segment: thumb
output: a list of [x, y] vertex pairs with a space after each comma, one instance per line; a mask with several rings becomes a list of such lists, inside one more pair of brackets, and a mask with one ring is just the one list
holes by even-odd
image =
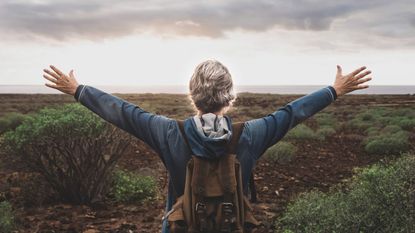
[[342, 73], [342, 69], [340, 65], [337, 65], [337, 75], [341, 75]]
[[74, 78], [74, 75], [73, 72], [74, 74], [73, 69], [69, 72], [69, 76], [72, 78]]

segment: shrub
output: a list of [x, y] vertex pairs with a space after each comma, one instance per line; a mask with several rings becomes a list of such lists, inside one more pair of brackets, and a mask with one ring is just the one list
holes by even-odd
[[337, 131], [333, 128], [329, 126], [324, 126], [320, 128], [319, 128], [316, 133], [317, 134], [319, 138], [325, 138], [325, 137], [334, 135], [336, 132]]
[[114, 178], [114, 182], [113, 193], [117, 201], [131, 203], [137, 203], [145, 201], [154, 199], [157, 193], [157, 184], [154, 178], [150, 176], [145, 176], [136, 174], [132, 172], [124, 171], [120, 170], [115, 173]]
[[24, 163], [35, 172], [39, 172], [64, 201], [76, 203], [89, 203], [99, 199], [107, 192], [109, 181], [109, 175], [118, 160], [129, 143], [126, 137], [94, 114], [79, 104], [71, 104], [55, 108], [47, 108], [43, 109], [14, 130], [6, 133], [4, 139], [9, 151], [18, 157], [20, 161]]
[[403, 129], [410, 131], [414, 129], [415, 127], [415, 117], [411, 118], [410, 118], [404, 117], [406, 118], [396, 119], [391, 121], [391, 123], [395, 123]]
[[338, 126], [338, 122], [336, 118], [333, 114], [329, 113], [326, 113], [322, 112], [324, 113], [319, 113], [314, 116], [314, 118], [320, 127], [328, 126], [332, 128], [337, 128]]
[[14, 218], [12, 210], [12, 207], [9, 202], [5, 201], [1, 202], [0, 203], [0, 232], [5, 233], [11, 232], [14, 228]]
[[[394, 155], [399, 154], [403, 152], [407, 152], [411, 147], [409, 140], [409, 136], [407, 132], [401, 130], [397, 131], [391, 128], [386, 130], [388, 133], [385, 133], [367, 138], [362, 142], [365, 146], [365, 150], [370, 154], [389, 155]], [[395, 132], [391, 134], [390, 132]]]
[[312, 129], [307, 126], [303, 124], [299, 124], [299, 125], [290, 130], [286, 136], [287, 139], [302, 140], [312, 140], [321, 139]]
[[359, 172], [345, 188], [349, 191], [333, 190], [327, 194], [318, 191], [314, 191], [300, 195], [294, 202], [290, 203], [286, 211], [280, 219], [277, 225], [279, 229], [297, 232], [401, 232], [413, 232], [414, 228], [415, 212], [413, 208], [415, 201], [415, 155], [406, 155], [387, 166], [383, 165], [374, 165]]
[[369, 137], [378, 135], [380, 133], [381, 129], [378, 127], [376, 127], [372, 126], [365, 130], [365, 132]]
[[350, 127], [361, 130], [365, 130], [372, 126], [378, 127], [382, 127], [388, 125], [396, 125], [400, 127], [405, 130], [412, 130], [415, 126], [415, 110], [410, 108], [401, 108], [397, 109], [391, 108], [377, 107], [375, 108], [368, 109], [356, 115], [354, 119], [351, 120], [348, 124]]
[[0, 118], [0, 134], [1, 134], [8, 131], [13, 130], [18, 126], [25, 120], [29, 118], [29, 116], [27, 115], [15, 112], [11, 112]]
[[281, 141], [271, 147], [265, 152], [264, 156], [269, 159], [275, 162], [277, 162], [281, 164], [286, 164], [292, 161], [295, 156], [297, 149], [294, 145], [288, 142]]

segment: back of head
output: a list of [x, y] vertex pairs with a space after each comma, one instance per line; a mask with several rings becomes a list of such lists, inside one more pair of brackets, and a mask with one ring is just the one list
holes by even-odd
[[213, 113], [219, 111], [223, 108], [231, 105], [236, 96], [234, 92], [232, 78], [227, 68], [219, 62], [215, 60], [207, 60], [197, 66], [192, 76], [189, 84], [190, 96], [197, 109], [204, 113]]

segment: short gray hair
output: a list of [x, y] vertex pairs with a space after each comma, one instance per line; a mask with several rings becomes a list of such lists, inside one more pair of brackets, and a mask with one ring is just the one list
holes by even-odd
[[205, 113], [216, 112], [227, 106], [231, 105], [236, 96], [234, 92], [232, 78], [227, 68], [219, 62], [215, 60], [208, 60], [203, 62], [197, 66], [193, 74], [189, 83], [190, 97], [197, 109], [198, 109]]

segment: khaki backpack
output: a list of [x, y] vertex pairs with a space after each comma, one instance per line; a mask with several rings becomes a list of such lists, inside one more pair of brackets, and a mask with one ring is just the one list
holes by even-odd
[[[170, 211], [166, 215], [169, 225], [169, 229], [171, 233], [247, 233], [253, 232], [254, 228], [260, 224], [254, 217], [252, 213], [252, 209], [247, 198], [243, 193], [241, 170], [239, 161], [236, 158], [236, 149], [243, 127], [243, 123], [236, 123], [232, 125], [233, 131], [233, 136], [227, 148], [228, 154], [216, 160], [208, 160], [193, 156], [187, 164], [185, 187], [184, 194], [178, 198]], [[178, 121], [181, 132], [187, 143], [183, 127], [183, 121]]]

